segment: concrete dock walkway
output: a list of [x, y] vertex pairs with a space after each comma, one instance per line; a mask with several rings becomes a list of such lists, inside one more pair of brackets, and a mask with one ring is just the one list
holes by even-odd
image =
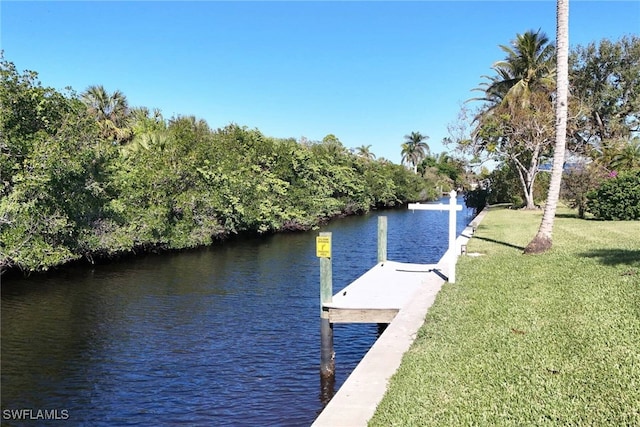
[[[482, 211], [456, 240], [454, 248], [447, 251], [438, 264], [432, 265], [398, 263], [391, 261], [386, 261], [377, 265], [333, 297], [333, 302], [325, 305], [337, 320], [341, 310], [355, 309], [359, 310], [370, 309], [384, 311], [393, 311], [390, 324], [374, 344], [314, 422], [311, 427], [353, 427], [366, 426], [386, 391], [389, 380], [399, 367], [403, 356], [413, 342], [419, 329], [423, 325], [427, 311], [435, 300], [437, 294], [446, 280], [445, 274], [449, 271], [449, 262], [454, 263], [487, 211]], [[375, 288], [366, 289], [367, 278], [371, 278]], [[375, 319], [375, 315], [364, 320]], [[371, 305], [365, 307], [365, 302]]]
[[406, 305], [420, 288], [427, 277], [433, 273], [437, 267], [435, 264], [415, 264], [387, 261], [379, 263], [332, 297], [332, 302], [324, 303], [323, 307], [329, 311], [329, 318], [331, 323], [390, 323], [402, 307]]

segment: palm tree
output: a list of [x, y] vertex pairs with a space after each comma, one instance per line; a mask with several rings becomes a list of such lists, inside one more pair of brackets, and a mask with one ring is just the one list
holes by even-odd
[[376, 155], [370, 151], [371, 145], [362, 145], [358, 147], [356, 147], [356, 154], [361, 157], [368, 161], [376, 159]]
[[87, 88], [87, 90], [82, 94], [81, 98], [87, 107], [90, 114], [94, 116], [100, 128], [103, 137], [118, 143], [122, 143], [131, 139], [133, 135], [132, 131], [127, 127], [126, 122], [130, 112], [125, 95], [121, 91], [117, 90], [110, 95], [102, 85], [94, 85]]
[[505, 59], [494, 63], [493, 68], [497, 75], [492, 77], [482, 76], [489, 80], [480, 84], [481, 87], [474, 90], [484, 92], [484, 97], [472, 99], [486, 101], [495, 106], [507, 101], [519, 100], [526, 105], [529, 94], [533, 91], [542, 90], [551, 91], [555, 84], [554, 55], [555, 46], [549, 43], [548, 37], [541, 31], [534, 32], [530, 30], [522, 34], [518, 34], [510, 46], [500, 45], [500, 47], [507, 55]]
[[130, 142], [121, 146], [121, 151], [125, 157], [129, 157], [140, 152], [142, 150], [148, 150], [152, 148], [156, 148], [162, 151], [167, 147], [168, 138], [167, 125], [159, 109], [154, 109], [152, 113], [145, 107], [136, 107], [130, 110], [127, 123], [133, 133]]
[[568, 0], [557, 0], [557, 64], [557, 84], [555, 113], [556, 117], [554, 157], [548, 195], [542, 220], [537, 234], [525, 249], [524, 253], [544, 253], [552, 247], [552, 233], [559, 196], [564, 163], [568, 109], [568, 90], [569, 86], [568, 71], [568, 54], [569, 50], [568, 17], [569, 11]]
[[472, 90], [482, 92], [483, 96], [470, 99], [466, 102], [475, 101], [483, 101], [487, 103], [474, 120], [481, 123], [483, 118], [490, 116], [496, 107], [503, 105], [512, 105], [516, 107], [525, 107], [529, 105], [530, 97], [532, 92], [542, 92], [550, 95], [555, 85], [555, 46], [549, 43], [547, 35], [540, 31], [534, 32], [530, 30], [523, 34], [517, 34], [516, 39], [511, 42], [511, 46], [498, 45], [507, 55], [504, 59], [495, 63], [492, 67], [496, 75], [492, 76], [482, 75], [487, 81], [480, 83], [479, 87]]
[[640, 168], [640, 137], [636, 137], [623, 142], [622, 146], [617, 154], [615, 154], [611, 162], [611, 166], [617, 170]]
[[340, 140], [333, 134], [327, 134], [322, 140], [320, 144], [315, 144], [314, 147], [330, 157], [335, 158], [345, 153], [346, 149]]
[[538, 171], [538, 163], [553, 143], [554, 115], [552, 100], [552, 91], [555, 86], [554, 48], [545, 34], [539, 30], [517, 35], [510, 46], [499, 46], [507, 55], [504, 60], [496, 62], [493, 66], [496, 75], [480, 85], [476, 90], [484, 91], [484, 97], [472, 99], [486, 101], [480, 112], [474, 119], [476, 126], [472, 133], [475, 154], [484, 151], [503, 158], [517, 171], [525, 198], [527, 209], [534, 209], [533, 189]]
[[417, 166], [426, 156], [430, 151], [427, 143], [425, 141], [430, 137], [422, 135], [420, 132], [411, 132], [411, 135], [405, 135], [405, 141], [401, 146], [402, 162], [403, 164], [410, 163], [413, 167], [414, 173], [417, 173]]

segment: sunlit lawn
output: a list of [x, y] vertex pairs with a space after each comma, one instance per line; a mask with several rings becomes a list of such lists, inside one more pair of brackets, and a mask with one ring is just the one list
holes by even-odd
[[542, 214], [498, 208], [490, 210], [467, 247], [469, 252], [483, 255], [460, 257], [456, 285], [444, 285], [414, 344], [405, 357], [370, 425], [375, 426], [530, 426], [551, 425], [640, 426], [640, 222], [607, 222], [576, 219], [572, 211], [560, 209], [554, 228], [554, 247], [550, 253], [536, 256], [522, 255], [522, 249], [535, 234]]

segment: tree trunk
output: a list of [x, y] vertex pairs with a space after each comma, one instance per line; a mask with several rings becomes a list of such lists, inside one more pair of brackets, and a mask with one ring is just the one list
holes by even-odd
[[534, 189], [535, 175], [534, 171], [528, 170], [520, 163], [514, 160], [513, 164], [515, 165], [522, 188], [525, 200], [525, 204], [524, 209], [528, 210], [532, 210], [536, 209], [534, 198]]
[[539, 230], [535, 237], [527, 246], [524, 252], [528, 254], [542, 253], [550, 249], [552, 245], [552, 233], [559, 195], [564, 164], [568, 108], [568, 49], [569, 41], [568, 30], [569, 0], [557, 0], [557, 30], [556, 34], [557, 76], [556, 121], [555, 131], [556, 141], [554, 151], [554, 157], [547, 201]]
[[536, 170], [538, 166], [537, 167], [537, 160], [532, 166], [528, 172], [527, 170], [526, 179], [526, 202], [527, 204], [526, 209], [533, 210], [537, 208], [535, 204], [534, 193], [534, 189], [535, 179], [537, 174]]
[[535, 210], [536, 208], [533, 191], [533, 189], [531, 185], [527, 185], [525, 188], [525, 209], [528, 210]]

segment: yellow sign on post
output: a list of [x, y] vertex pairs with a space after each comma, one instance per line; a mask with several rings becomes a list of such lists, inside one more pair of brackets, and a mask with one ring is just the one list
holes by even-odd
[[316, 253], [317, 257], [322, 258], [331, 258], [331, 236], [317, 236], [316, 239]]

